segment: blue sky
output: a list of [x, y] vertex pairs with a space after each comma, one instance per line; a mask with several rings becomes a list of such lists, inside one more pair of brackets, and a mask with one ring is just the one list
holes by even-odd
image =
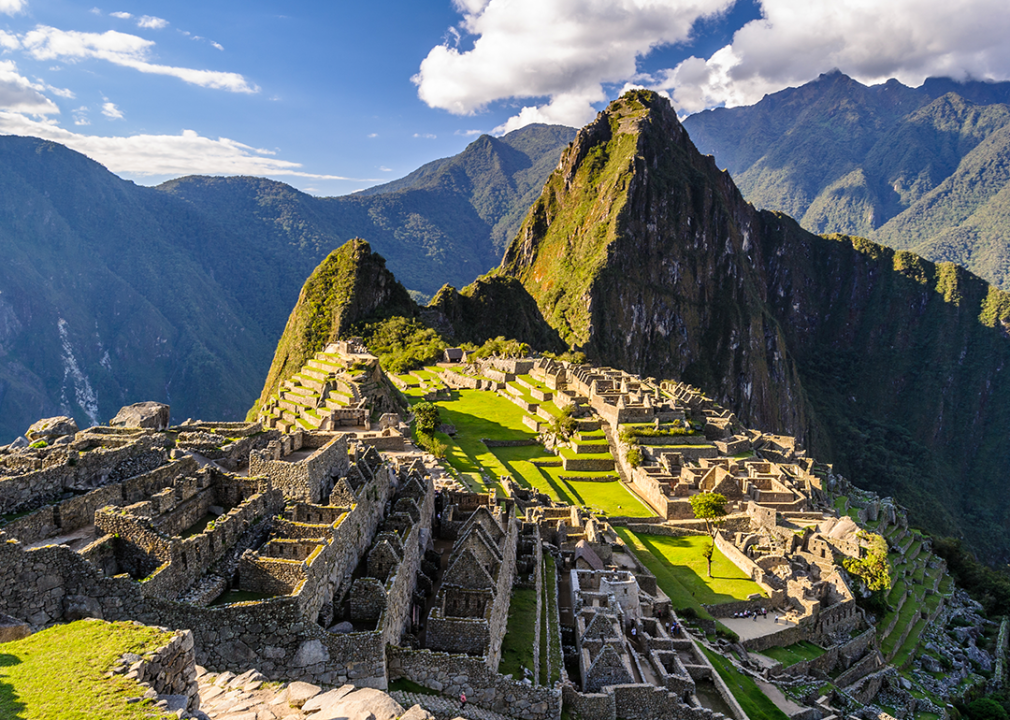
[[683, 114], [718, 105], [750, 104], [769, 92], [802, 83], [836, 67], [868, 84], [894, 76], [913, 86], [930, 74], [1007, 79], [1010, 55], [1003, 40], [1010, 32], [1010, 16], [997, 0], [963, 0], [957, 5], [905, 0], [869, 4], [860, 0], [443, 0], [370, 2], [273, 2], [266, 0], [158, 3], [129, 0], [109, 5], [56, 0], [0, 0], [0, 133], [46, 136], [86, 153], [122, 176], [146, 184], [189, 173], [266, 175], [320, 195], [342, 194], [399, 177], [432, 159], [458, 153], [478, 132], [503, 132], [534, 121], [581, 125], [627, 86], [647, 86], [668, 94]]

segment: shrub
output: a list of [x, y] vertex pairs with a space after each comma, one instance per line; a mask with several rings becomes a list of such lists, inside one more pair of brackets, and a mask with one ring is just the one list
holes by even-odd
[[643, 461], [643, 457], [641, 449], [639, 446], [635, 445], [628, 450], [626, 455], [628, 463], [634, 468], [639, 467]]
[[419, 434], [432, 435], [439, 423], [440, 419], [439, 409], [435, 404], [425, 401], [416, 404], [413, 409], [417, 430]]
[[30, 443], [29, 447], [35, 449], [44, 448], [48, 446], [48, 442], [43, 439]]

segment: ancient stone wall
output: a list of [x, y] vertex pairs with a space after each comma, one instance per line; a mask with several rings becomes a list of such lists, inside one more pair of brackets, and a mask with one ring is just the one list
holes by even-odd
[[454, 698], [465, 692], [468, 700], [477, 706], [524, 720], [561, 720], [561, 688], [536, 687], [501, 675], [493, 670], [480, 658], [427, 650], [414, 650], [391, 646], [388, 649], [389, 679], [405, 678]]
[[346, 435], [341, 434], [335, 436], [306, 459], [296, 462], [274, 459], [269, 449], [250, 452], [249, 469], [249, 476], [262, 475], [270, 477], [272, 483], [283, 491], [286, 499], [315, 504], [326, 503], [333, 478], [346, 474], [349, 466]]
[[173, 695], [187, 697], [187, 711], [194, 712], [200, 708], [199, 687], [196, 676], [193, 632], [186, 630], [178, 630], [166, 645], [145, 655], [139, 660], [129, 666], [126, 676], [152, 689], [160, 695]]
[[330, 634], [301, 614], [298, 597], [284, 597], [260, 602], [205, 608], [144, 596], [141, 584], [122, 577], [108, 578], [66, 546], [50, 546], [29, 550], [0, 531], [0, 611], [38, 627], [60, 621], [70, 603], [91, 605], [94, 614], [108, 620], [131, 620], [193, 630], [197, 662], [215, 672], [241, 672], [254, 666], [271, 679], [298, 679], [310, 682], [339, 685], [350, 680], [359, 685], [386, 688], [385, 646], [381, 633]]
[[66, 490], [88, 490], [115, 483], [151, 470], [165, 462], [166, 454], [163, 448], [153, 446], [151, 439], [143, 438], [119, 448], [96, 448], [86, 452], [60, 448], [53, 449], [47, 457], [44, 468], [20, 474], [0, 478], [0, 514], [14, 513], [43, 506], [51, 502]]

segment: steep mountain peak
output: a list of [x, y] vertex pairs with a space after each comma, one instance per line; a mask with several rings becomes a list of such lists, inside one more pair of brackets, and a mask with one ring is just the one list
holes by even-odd
[[[608, 363], [658, 377], [679, 377], [705, 388], [718, 388], [747, 417], [761, 416], [773, 426], [799, 428], [802, 408], [783, 400], [782, 385], [794, 397], [799, 394], [776, 324], [761, 313], [760, 282], [752, 276], [756, 216], [737, 191], [729, 177], [695, 149], [667, 99], [649, 91], [632, 91], [610, 105], [581, 131], [561, 159], [504, 258], [501, 272], [520, 280], [563, 340]], [[773, 392], [766, 373], [760, 381], [743, 380], [756, 362], [783, 382]]]
[[386, 268], [384, 257], [372, 252], [368, 241], [356, 238], [348, 241], [328, 255], [315, 269], [305, 283], [279, 342], [257, 407], [276, 391], [278, 387], [327, 344], [346, 334], [357, 323], [380, 314], [415, 316], [417, 308], [406, 290]]

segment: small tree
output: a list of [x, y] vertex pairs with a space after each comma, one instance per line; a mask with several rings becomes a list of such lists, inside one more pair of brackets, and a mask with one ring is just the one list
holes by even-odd
[[690, 497], [690, 501], [695, 517], [704, 520], [710, 540], [704, 551], [704, 556], [707, 561], [707, 568], [708, 576], [712, 578], [712, 559], [714, 552], [714, 541], [715, 523], [717, 519], [726, 515], [725, 506], [727, 502], [726, 497], [719, 493], [703, 492]]
[[707, 571], [708, 577], [712, 578], [712, 560], [714, 553], [715, 546], [714, 545], [714, 538], [710, 538], [703, 551], [703, 554], [707, 562]]
[[413, 407], [417, 431], [422, 434], [427, 435], [432, 435], [439, 424], [440, 418], [438, 407], [432, 403], [425, 401], [417, 404]]
[[727, 503], [726, 497], [719, 493], [709, 492], [703, 492], [691, 496], [689, 500], [696, 518], [704, 520], [708, 534], [714, 537], [715, 526], [713, 522], [726, 515], [725, 507]]

